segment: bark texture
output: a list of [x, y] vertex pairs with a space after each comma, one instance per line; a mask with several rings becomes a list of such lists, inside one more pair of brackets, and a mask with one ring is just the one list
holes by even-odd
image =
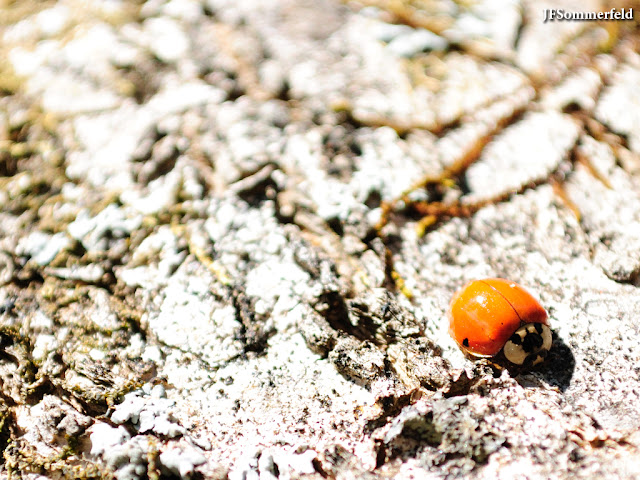
[[[137, 2], [0, 0], [0, 441], [2, 478], [233, 479], [415, 478], [640, 479], [640, 59], [637, 20], [543, 22], [548, 9], [640, 15], [640, 4], [604, 2], [373, 0], [182, 0]], [[448, 300], [465, 282], [482, 277], [505, 277], [528, 287], [550, 313], [554, 342], [547, 361], [534, 371], [510, 371], [465, 359], [448, 334]]]

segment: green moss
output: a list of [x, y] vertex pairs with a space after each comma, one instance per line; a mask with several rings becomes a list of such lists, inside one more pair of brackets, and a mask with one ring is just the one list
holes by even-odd
[[112, 472], [106, 468], [85, 459], [79, 459], [69, 460], [70, 456], [65, 448], [59, 455], [47, 457], [38, 454], [30, 445], [19, 442], [11, 442], [3, 453], [8, 479], [22, 479], [24, 474], [39, 474], [62, 480], [67, 480], [75, 479], [79, 480], [98, 479], [104, 480], [113, 478]]

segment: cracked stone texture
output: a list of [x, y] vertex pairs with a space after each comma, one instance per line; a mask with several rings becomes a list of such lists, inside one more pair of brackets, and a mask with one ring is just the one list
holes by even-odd
[[[544, 7], [586, 12], [611, 9], [613, 2], [454, 1], [222, 0], [81, 1], [37, 2], [0, 2], [0, 447], [3, 451], [0, 478], [168, 478], [241, 479], [400, 478], [561, 479], [640, 478], [640, 294], [640, 165], [639, 40], [634, 22], [542, 22]], [[550, 313], [554, 341], [547, 361], [535, 371], [515, 372], [465, 358], [448, 335], [447, 308], [452, 294], [468, 280], [492, 276], [505, 277], [527, 286]], [[421, 221], [417, 201], [440, 209], [428, 222]], [[387, 203], [403, 195], [380, 230], [375, 230]], [[439, 177], [425, 188], [409, 189], [422, 179]]]

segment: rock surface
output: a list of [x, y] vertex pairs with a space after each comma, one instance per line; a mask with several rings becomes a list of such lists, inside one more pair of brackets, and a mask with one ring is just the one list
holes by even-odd
[[[2, 478], [187, 478], [218, 479], [331, 478], [640, 479], [640, 164], [639, 41], [635, 22], [543, 22], [543, 8], [608, 12], [611, 2], [453, 1], [315, 0], [155, 0], [140, 2], [62, 0], [58, 2], [0, 2], [0, 446], [3, 452]], [[514, 372], [464, 358], [448, 334], [447, 307], [452, 294], [468, 280], [493, 276], [509, 278], [532, 290], [550, 314], [554, 341], [548, 360], [535, 371]]]

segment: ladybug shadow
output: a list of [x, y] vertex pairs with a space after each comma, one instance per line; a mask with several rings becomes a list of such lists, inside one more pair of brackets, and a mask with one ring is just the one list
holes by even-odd
[[[547, 384], [557, 387], [563, 392], [570, 386], [576, 365], [575, 358], [569, 346], [553, 331], [553, 342], [546, 359], [541, 365], [534, 369], [537, 374], [542, 377]], [[540, 386], [536, 383], [525, 377], [520, 376], [517, 380], [523, 387], [529, 387]]]

